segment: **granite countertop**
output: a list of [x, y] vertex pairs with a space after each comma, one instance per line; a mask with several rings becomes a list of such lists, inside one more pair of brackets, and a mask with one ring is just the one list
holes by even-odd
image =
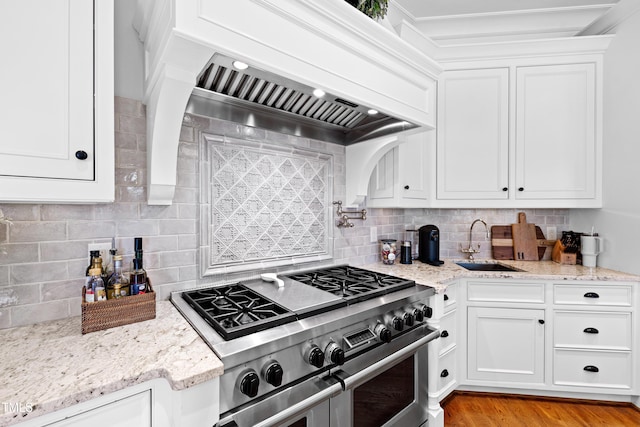
[[155, 319], [82, 335], [80, 317], [9, 329], [0, 330], [0, 382], [0, 402], [19, 402], [32, 405], [33, 409], [26, 417], [7, 412], [5, 405], [0, 405], [0, 426], [7, 426], [48, 413], [156, 378], [165, 378], [174, 390], [180, 390], [208, 381], [222, 374], [223, 365], [213, 352], [169, 301], [158, 301]]
[[[584, 267], [580, 265], [563, 265], [550, 261], [499, 261], [499, 263], [514, 267], [523, 271], [511, 272], [470, 271], [456, 264], [457, 261], [470, 262], [467, 260], [445, 260], [444, 264], [438, 267], [416, 261], [411, 264], [405, 264], [395, 263], [391, 265], [386, 265], [381, 262], [361, 266], [364, 268], [416, 281], [417, 283], [434, 287], [438, 293], [444, 292], [449, 282], [459, 278], [498, 278], [521, 279], [566, 280], [615, 281], [640, 281], [640, 276], [597, 267], [597, 268]], [[478, 260], [477, 263], [488, 262], [497, 262], [492, 260]]]

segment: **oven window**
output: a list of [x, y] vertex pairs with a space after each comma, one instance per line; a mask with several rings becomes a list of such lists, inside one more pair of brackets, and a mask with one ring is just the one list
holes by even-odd
[[405, 408], [414, 402], [415, 398], [414, 386], [415, 372], [414, 355], [403, 361], [373, 378], [355, 389], [353, 395], [353, 414], [355, 427], [379, 427], [388, 421]]
[[286, 427], [307, 427], [306, 417], [297, 421], [292, 424], [287, 425]]

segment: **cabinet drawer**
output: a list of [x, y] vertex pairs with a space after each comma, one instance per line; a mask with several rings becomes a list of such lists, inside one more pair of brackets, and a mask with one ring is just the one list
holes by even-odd
[[570, 350], [566, 349], [556, 349], [554, 353], [554, 384], [559, 385], [628, 389], [632, 387], [632, 359], [631, 352], [596, 351]]
[[490, 301], [495, 302], [537, 303], [545, 303], [545, 283], [539, 283], [515, 282], [508, 281], [490, 282], [477, 282], [469, 281], [467, 285], [467, 301], [484, 302]]
[[450, 311], [454, 307], [457, 300], [457, 284], [452, 284], [447, 287], [445, 291], [443, 296], [444, 300], [444, 311], [446, 312]]
[[588, 312], [566, 311], [555, 311], [554, 316], [554, 347], [569, 347], [598, 348], [614, 350], [631, 350], [632, 340], [632, 320], [631, 313], [615, 312]]
[[632, 302], [632, 289], [630, 285], [602, 285], [576, 284], [572, 285], [568, 284], [556, 284], [554, 287], [554, 304], [569, 304], [595, 306], [631, 306]]
[[456, 310], [452, 310], [441, 318], [441, 335], [438, 340], [439, 346], [439, 356], [446, 352], [452, 348], [456, 345]]
[[439, 393], [445, 389], [454, 385], [456, 381], [456, 375], [457, 371], [456, 366], [456, 352], [455, 348], [439, 357], [438, 372], [438, 386], [437, 388]]

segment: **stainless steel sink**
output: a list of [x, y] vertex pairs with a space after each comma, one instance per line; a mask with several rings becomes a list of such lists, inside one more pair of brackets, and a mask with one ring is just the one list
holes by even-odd
[[457, 262], [456, 264], [468, 270], [475, 271], [498, 271], [496, 272], [504, 271], [508, 271], [517, 272], [522, 270], [507, 265], [496, 263], [475, 263]]

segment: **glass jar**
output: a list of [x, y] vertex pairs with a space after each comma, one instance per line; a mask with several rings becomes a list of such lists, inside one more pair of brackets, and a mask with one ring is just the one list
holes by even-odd
[[384, 264], [394, 264], [396, 257], [397, 250], [396, 239], [381, 239], [381, 252], [382, 260]]

